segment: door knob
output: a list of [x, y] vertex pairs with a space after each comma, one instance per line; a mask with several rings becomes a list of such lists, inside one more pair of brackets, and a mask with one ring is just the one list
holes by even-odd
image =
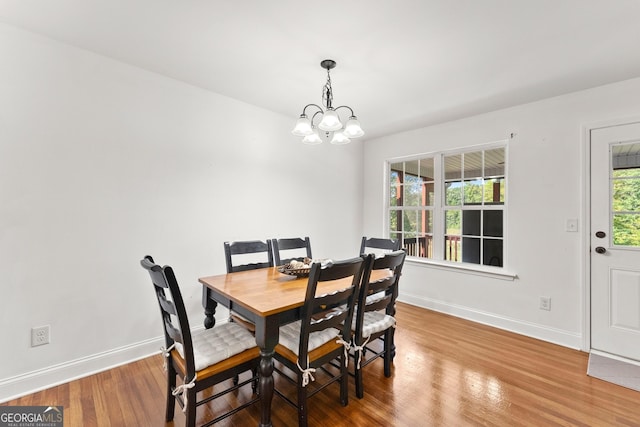
[[599, 238], [603, 238], [606, 237], [606, 233], [602, 231], [597, 231], [595, 234], [595, 236]]
[[600, 254], [604, 254], [606, 251], [607, 250], [603, 247], [596, 247], [595, 250], [596, 253]]

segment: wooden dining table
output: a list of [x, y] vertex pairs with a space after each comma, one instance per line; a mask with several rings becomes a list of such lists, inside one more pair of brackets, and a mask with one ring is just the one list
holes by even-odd
[[[255, 325], [256, 344], [260, 349], [261, 358], [258, 369], [259, 373], [259, 387], [261, 411], [261, 420], [259, 426], [264, 427], [271, 426], [271, 405], [274, 389], [273, 373], [274, 369], [273, 353], [279, 339], [279, 326], [300, 319], [301, 311], [305, 298], [308, 278], [284, 274], [278, 271], [278, 266], [198, 278], [203, 286], [203, 304], [205, 315], [204, 326], [208, 328], [214, 327], [216, 306], [220, 304], [228, 308], [232, 305], [233, 311], [252, 321]], [[352, 280], [346, 279], [319, 283], [317, 291], [318, 295], [332, 292], [350, 286]], [[375, 280], [389, 273], [382, 270], [373, 270], [371, 279]]]

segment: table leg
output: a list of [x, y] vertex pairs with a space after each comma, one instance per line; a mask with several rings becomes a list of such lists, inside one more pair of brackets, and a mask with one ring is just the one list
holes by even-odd
[[273, 351], [269, 352], [261, 350], [261, 358], [259, 366], [259, 387], [261, 406], [261, 421], [259, 425], [261, 427], [271, 427], [271, 403], [274, 392], [274, 383], [273, 372], [274, 370]]
[[273, 318], [258, 318], [256, 324], [256, 341], [261, 350], [261, 358], [258, 369], [259, 375], [259, 385], [261, 412], [261, 416], [260, 427], [271, 427], [271, 404], [274, 392], [274, 377], [273, 379], [274, 363], [273, 356], [275, 347], [278, 342], [279, 336], [279, 332], [277, 319]]
[[210, 291], [207, 286], [203, 286], [202, 299], [202, 304], [204, 308], [204, 312], [205, 316], [204, 323], [205, 328], [208, 329], [212, 328], [215, 324], [215, 313], [217, 306], [217, 302], [211, 298]]

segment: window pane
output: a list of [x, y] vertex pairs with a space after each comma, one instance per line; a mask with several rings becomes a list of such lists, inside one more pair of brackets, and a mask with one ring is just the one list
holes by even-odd
[[418, 231], [423, 234], [428, 233], [433, 233], [433, 216], [431, 210], [426, 210], [422, 211], [418, 211]]
[[640, 247], [640, 214], [613, 214], [613, 241], [614, 245]]
[[461, 210], [447, 210], [446, 213], [445, 233], [449, 235], [459, 235], [461, 230]]
[[462, 261], [465, 262], [477, 264], [480, 264], [480, 239], [478, 238], [462, 237]]
[[447, 182], [445, 185], [445, 198], [447, 206], [460, 206], [462, 197], [462, 182], [458, 181], [453, 182]]
[[505, 180], [503, 176], [499, 178], [494, 178], [485, 180], [484, 185], [484, 200], [485, 204], [504, 204], [505, 196]]
[[421, 178], [411, 175], [405, 175], [404, 191], [404, 195], [403, 206], [423, 206], [422, 195], [423, 191], [422, 182]]
[[483, 182], [480, 178], [475, 180], [464, 180], [464, 204], [467, 205], [471, 204], [476, 205], [482, 203]]
[[640, 143], [636, 142], [627, 143], [617, 144], [612, 146], [612, 167], [614, 171], [614, 177], [636, 177], [640, 176]]
[[499, 210], [484, 210], [483, 213], [483, 236], [499, 237], [503, 237], [503, 211]]
[[434, 204], [434, 199], [435, 185], [433, 182], [427, 183], [427, 182], [423, 184], [423, 189], [424, 193], [423, 197], [424, 201], [423, 206], [433, 206]]
[[484, 177], [488, 177], [505, 176], [505, 148], [496, 148], [498, 149], [486, 150], [484, 153]]
[[463, 235], [467, 235], [480, 236], [480, 210], [463, 210], [462, 233]]
[[402, 248], [403, 246], [403, 248], [406, 252], [408, 256], [419, 256], [418, 244], [417, 240], [415, 236], [408, 238], [406, 235], [403, 240]]
[[404, 173], [404, 169], [403, 167], [404, 163], [402, 162], [397, 162], [399, 163], [394, 163], [390, 164], [390, 169], [392, 173], [391, 172], [392, 176], [394, 172], [397, 174], [401, 175]]
[[395, 185], [390, 187], [389, 196], [389, 205], [392, 206], [400, 206], [401, 204], [400, 195], [402, 192], [402, 186], [400, 185]]
[[613, 196], [612, 205], [614, 211], [625, 211], [640, 212], [640, 178], [628, 178], [626, 179], [617, 179], [613, 181]]
[[461, 245], [459, 236], [445, 236], [445, 260], [459, 262], [461, 261]]
[[390, 175], [390, 185], [393, 186], [400, 184], [401, 180], [401, 173], [392, 169], [391, 168]]
[[[632, 168], [628, 169], [614, 169], [613, 172], [613, 177], [616, 178], [621, 178], [640, 177], [640, 168]], [[615, 157], [614, 160], [615, 162]]]
[[400, 210], [390, 210], [389, 219], [389, 227], [390, 233], [403, 231], [402, 230], [402, 211]]
[[405, 175], [410, 175], [415, 177], [419, 177], [420, 175], [419, 160], [415, 160], [411, 161], [408, 161], [404, 163], [405, 173]]
[[461, 159], [462, 159], [461, 155], [455, 155], [451, 156], [444, 156], [444, 162], [445, 180], [455, 180], [461, 178]]
[[408, 210], [404, 211], [403, 218], [403, 229], [405, 236], [409, 236], [409, 233], [413, 233], [414, 237], [417, 230], [417, 212], [412, 210]]
[[423, 235], [418, 237], [418, 241], [417, 256], [425, 258], [433, 258], [433, 239], [432, 235]]
[[503, 265], [503, 244], [502, 240], [496, 239], [483, 239], [483, 264], [502, 267]]
[[420, 176], [426, 181], [434, 181], [434, 158], [427, 158], [425, 159], [420, 159]]
[[464, 153], [464, 178], [480, 178], [483, 176], [482, 171], [482, 151], [478, 152]]

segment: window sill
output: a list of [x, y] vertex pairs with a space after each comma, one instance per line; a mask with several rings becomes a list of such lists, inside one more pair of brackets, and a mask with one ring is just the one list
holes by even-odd
[[510, 272], [501, 268], [477, 265], [457, 263], [446, 261], [442, 261], [413, 257], [407, 257], [406, 262], [411, 264], [451, 271], [488, 277], [504, 280], [514, 280], [518, 277], [516, 273]]

